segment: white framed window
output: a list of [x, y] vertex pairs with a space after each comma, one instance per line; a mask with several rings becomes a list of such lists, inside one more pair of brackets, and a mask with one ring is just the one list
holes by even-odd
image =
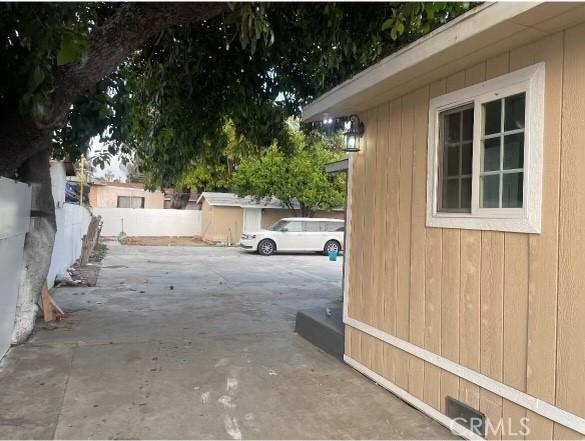
[[117, 196], [117, 208], [131, 208], [135, 209], [140, 208], [144, 208], [144, 197], [128, 196]]
[[432, 227], [540, 233], [541, 225], [542, 174], [544, 111], [544, 62], [430, 100], [429, 121], [429, 143], [427, 195], [427, 226]]

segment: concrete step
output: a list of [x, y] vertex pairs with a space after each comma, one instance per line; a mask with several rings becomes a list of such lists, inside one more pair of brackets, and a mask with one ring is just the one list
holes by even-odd
[[296, 317], [295, 331], [304, 338], [321, 349], [339, 359], [343, 361], [344, 345], [344, 328], [342, 320], [342, 308], [329, 308], [329, 313], [326, 307], [314, 309], [298, 311]]

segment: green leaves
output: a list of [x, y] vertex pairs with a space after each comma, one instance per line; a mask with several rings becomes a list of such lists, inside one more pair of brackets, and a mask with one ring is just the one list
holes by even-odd
[[241, 47], [245, 49], [249, 46], [252, 55], [256, 52], [257, 44], [261, 40], [267, 48], [274, 43], [275, 37], [267, 18], [266, 9], [270, 6], [265, 3], [242, 3], [235, 11], [231, 22], [236, 21], [239, 17], [239, 30]]
[[95, 24], [95, 16], [97, 8], [108, 8], [112, 6], [100, 6], [88, 3], [39, 3], [35, 4], [15, 3], [2, 3], [0, 7], [0, 31], [3, 43], [0, 47], [0, 57], [3, 61], [0, 65], [0, 106], [9, 103], [13, 106], [17, 103], [19, 107], [12, 110], [30, 117], [36, 122], [42, 122], [51, 108], [55, 74], [58, 67], [69, 63], [82, 62], [88, 50], [87, 40], [91, 29]]
[[277, 197], [287, 206], [292, 209], [298, 203], [305, 209], [303, 214], [310, 215], [320, 209], [325, 210], [342, 207], [344, 199], [345, 184], [341, 176], [330, 176], [325, 173], [325, 165], [341, 158], [342, 154], [339, 150], [331, 150], [325, 146], [329, 143], [340, 146], [341, 140], [337, 135], [325, 137], [319, 134], [306, 135], [290, 126], [289, 130], [292, 147], [290, 154], [285, 154], [277, 144], [273, 144], [258, 157], [249, 157], [241, 162], [232, 176], [231, 183], [237, 193], [241, 196], [253, 196], [258, 198]]
[[[233, 11], [222, 17], [169, 28], [138, 51], [112, 75], [82, 97], [71, 110], [66, 127], [56, 134], [56, 154], [74, 156], [85, 150], [93, 136], [112, 149], [99, 158], [104, 161], [114, 153], [133, 154], [141, 160], [141, 168], [153, 186], [167, 186], [186, 181], [189, 185], [221, 188], [228, 186], [231, 173], [240, 161], [244, 164], [269, 146], [277, 146], [278, 154], [265, 159], [267, 169], [283, 166], [302, 172], [305, 184], [294, 183], [289, 174], [282, 175], [281, 196], [303, 194], [309, 204], [329, 204], [318, 198], [319, 190], [332, 180], [311, 165], [319, 160], [310, 146], [321, 143], [329, 154], [328, 146], [314, 134], [309, 136], [285, 129], [284, 123], [289, 116], [299, 116], [302, 105], [466, 9], [459, 3], [341, 2], [313, 3], [275, 2], [271, 3], [232, 3]], [[40, 116], [49, 107], [55, 66], [83, 62], [92, 26], [107, 19], [112, 4], [44, 5], [38, 10], [51, 17], [44, 32], [31, 38], [32, 31], [19, 30], [20, 35], [27, 34], [28, 56], [36, 56], [34, 64], [27, 64], [23, 76], [31, 82], [19, 90], [24, 110]], [[17, 6], [35, 26], [30, 29], [41, 29], [43, 21], [26, 8]], [[259, 172], [257, 182], [270, 183], [270, 176]], [[19, 78], [11, 72], [5, 85]], [[92, 13], [107, 12], [98, 20]], [[29, 67], [39, 65], [39, 73]], [[304, 174], [304, 170], [314, 170], [310, 175]]]
[[391, 16], [384, 21], [381, 27], [382, 31], [389, 32], [390, 38], [394, 41], [404, 38], [406, 43], [411, 41], [429, 32], [454, 17], [458, 15], [469, 8], [469, 3], [453, 2], [410, 2], [408, 3], [398, 3], [390, 10]]
[[30, 85], [30, 89], [34, 91], [35, 90], [42, 84], [46, 77], [46, 72], [42, 69], [40, 65], [35, 65], [37, 66], [34, 66], [32, 71]]
[[88, 44], [86, 39], [80, 34], [72, 32], [65, 32], [62, 36], [59, 50], [57, 54], [57, 65], [60, 66], [67, 64], [76, 63], [82, 61], [87, 54], [88, 50]]

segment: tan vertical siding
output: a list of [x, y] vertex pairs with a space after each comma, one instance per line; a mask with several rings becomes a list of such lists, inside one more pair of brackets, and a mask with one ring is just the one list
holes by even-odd
[[[399, 251], [399, 214], [401, 151], [402, 116], [402, 101], [398, 99], [390, 103], [387, 125], [388, 152], [383, 163], [385, 168], [385, 211], [383, 215], [385, 236], [383, 241], [384, 247], [384, 277], [383, 282], [385, 291], [384, 300], [384, 315], [385, 319], [381, 329], [397, 336], [398, 323], [401, 318], [398, 308], [398, 283], [399, 277], [398, 273]], [[398, 369], [400, 370], [402, 381], [406, 381], [405, 364], [407, 358], [392, 346], [384, 345], [384, 360], [383, 375], [392, 381], [396, 381]], [[399, 365], [402, 359], [403, 364]]]
[[382, 233], [380, 237], [375, 237], [373, 241], [373, 260], [372, 265], [373, 275], [373, 292], [376, 296], [375, 302], [376, 306], [373, 310], [373, 318], [372, 322], [377, 328], [382, 329], [386, 321], [384, 296], [388, 293], [384, 282], [385, 272], [385, 252], [384, 248], [386, 243], [385, 214], [387, 212], [385, 192], [377, 190], [385, 187], [385, 181], [384, 158], [388, 156], [388, 104], [380, 106], [377, 110], [377, 144], [374, 157], [375, 164], [374, 169], [374, 189], [373, 194], [374, 200], [373, 211], [371, 219], [371, 224], [373, 231]]
[[[557, 317], [556, 312], [557, 306], [559, 189], [561, 145], [561, 123], [563, 52], [564, 33], [559, 33], [541, 42], [530, 46], [526, 52], [532, 54], [535, 61], [541, 60], [546, 62], [547, 83], [545, 93], [545, 124], [544, 139], [543, 198], [542, 231], [541, 235], [531, 235], [529, 239], [529, 283], [527, 369], [527, 393], [537, 396], [550, 403], [555, 402], [556, 338]], [[529, 439], [551, 439], [553, 435], [553, 423], [545, 418], [529, 411], [528, 415], [530, 430]]]
[[217, 241], [234, 244], [238, 241], [242, 233], [243, 223], [243, 209], [239, 207], [211, 206], [205, 200], [202, 206], [202, 239], [210, 241]]
[[205, 199], [204, 199], [201, 205], [201, 235], [202, 239], [206, 240], [206, 234], [209, 229], [212, 222], [212, 216], [211, 207]]
[[[442, 231], [438, 229], [426, 229], [426, 247], [425, 251], [426, 259], [426, 293], [425, 348], [436, 353], [441, 353], [442, 337], [442, 283], [443, 279], [442, 256]], [[440, 411], [444, 402], [441, 392], [441, 369], [429, 363], [425, 363], [424, 394], [424, 401]], [[442, 95], [446, 92], [446, 80], [441, 80], [430, 85], [430, 98]]]
[[[410, 295], [411, 219], [412, 189], [413, 133], [414, 114], [413, 113], [412, 96], [405, 96], [402, 101], [400, 175], [400, 189], [398, 210], [399, 214], [399, 246], [397, 303], [396, 307], [398, 316], [397, 321], [397, 336], [402, 339], [409, 340]], [[408, 391], [408, 356], [401, 352], [397, 352], [396, 384]]]
[[[585, 418], [585, 285], [583, 250], [585, 245], [585, 44], [585, 24], [493, 57], [361, 115], [367, 129], [362, 151], [353, 159], [351, 244], [348, 280], [348, 313], [350, 318], [361, 321], [579, 416]], [[546, 64], [542, 234], [530, 234], [425, 228], [428, 99], [542, 61]], [[453, 396], [484, 412], [495, 424], [502, 416], [506, 425], [488, 438], [517, 438], [523, 417], [528, 417], [529, 439], [574, 438], [583, 436], [437, 367], [349, 326], [345, 344], [347, 354], [442, 412], [446, 396]]]
[[[425, 87], [417, 91], [413, 97], [414, 108], [412, 194], [411, 234], [410, 297], [410, 341], [419, 346], [424, 347], [426, 310], [425, 289], [425, 259], [426, 185], [428, 112], [429, 88]], [[419, 399], [423, 399], [424, 379], [424, 362], [416, 357], [411, 357], [409, 365], [409, 391]]]
[[[442, 238], [440, 230], [432, 231], [428, 229], [426, 240], [426, 293], [425, 348], [435, 353], [441, 353], [442, 304], [441, 296], [442, 294], [442, 278], [443, 274], [441, 265], [442, 261]], [[443, 402], [441, 392], [441, 373], [439, 368], [429, 363], [425, 363], [424, 380], [424, 400], [436, 409], [440, 410]]]
[[377, 162], [376, 157], [379, 149], [378, 140], [378, 109], [373, 109], [368, 112], [368, 120], [371, 134], [368, 138], [368, 144], [366, 154], [366, 158], [365, 201], [368, 207], [370, 207], [364, 221], [364, 233], [363, 237], [365, 242], [364, 257], [364, 266], [366, 269], [363, 287], [364, 293], [367, 297], [369, 301], [364, 304], [364, 314], [368, 323], [372, 323], [376, 327], [378, 312], [380, 308], [380, 299], [382, 294], [374, 287], [375, 239], [375, 232], [374, 225], [376, 213], [376, 200], [381, 196], [376, 189], [376, 170]]
[[385, 193], [385, 211], [382, 216], [385, 222], [383, 227], [385, 233], [383, 237], [384, 251], [384, 277], [383, 281], [385, 290], [384, 302], [385, 318], [382, 329], [396, 336], [398, 319], [397, 310], [398, 264], [399, 248], [399, 210], [400, 174], [401, 109], [401, 100], [390, 102], [387, 125], [388, 129], [387, 137], [388, 141], [388, 151], [384, 159]]
[[[481, 259], [481, 309], [480, 370], [484, 375], [502, 382], [503, 360], [503, 288], [504, 267], [503, 263], [504, 241], [504, 234], [485, 230], [482, 234]], [[480, 409], [492, 421], [500, 421], [502, 414], [502, 399], [498, 396], [483, 389], [480, 393]]]
[[[585, 119], [585, 26], [581, 25], [566, 31], [565, 36], [562, 121], [562, 149], [560, 183], [561, 187], [560, 210], [558, 310], [556, 405], [570, 412], [580, 415], [585, 415], [585, 285], [583, 253], [585, 249]], [[554, 438], [574, 438], [575, 434], [555, 425]]]

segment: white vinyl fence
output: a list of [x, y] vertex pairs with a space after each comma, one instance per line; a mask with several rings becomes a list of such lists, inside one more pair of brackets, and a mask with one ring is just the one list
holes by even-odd
[[109, 208], [92, 208], [92, 214], [101, 216], [103, 224], [102, 228], [101, 235], [106, 237], [117, 236], [123, 233], [129, 236], [200, 236], [201, 232], [201, 210], [151, 209]]
[[0, 359], [10, 347], [11, 336], [14, 324], [17, 299], [20, 285], [23, 260], [24, 239], [29, 227], [30, 221], [31, 189], [29, 185], [0, 177]]

